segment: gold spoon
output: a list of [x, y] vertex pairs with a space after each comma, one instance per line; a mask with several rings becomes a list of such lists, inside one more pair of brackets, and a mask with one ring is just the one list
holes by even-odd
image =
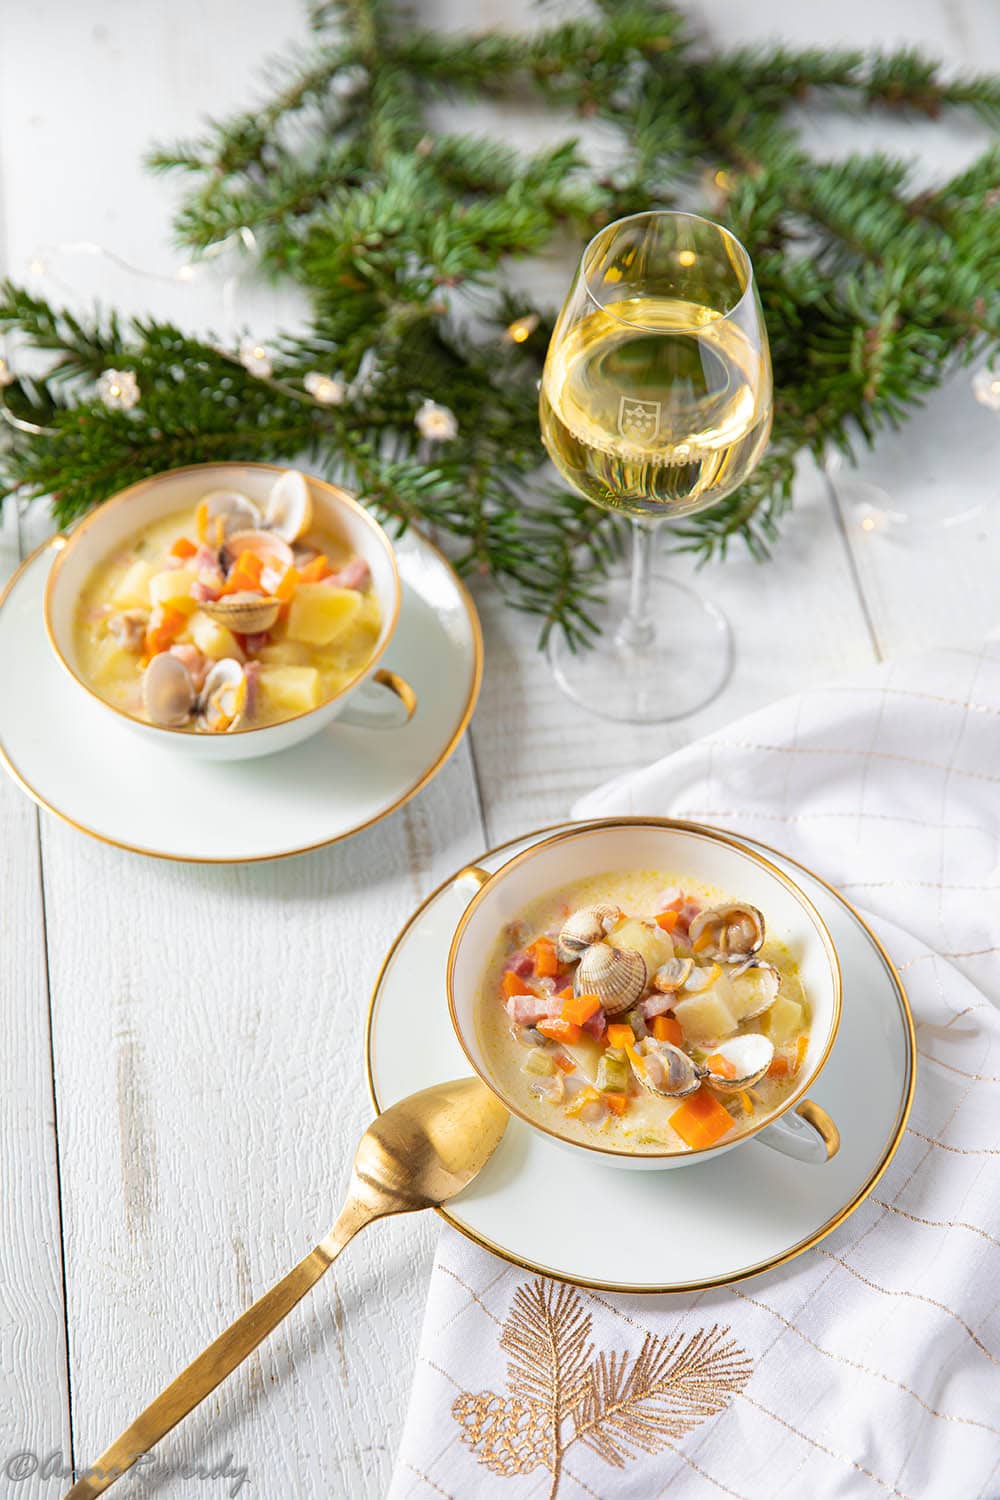
[[230, 1374], [315, 1284], [356, 1233], [377, 1218], [438, 1206], [456, 1194], [478, 1174], [499, 1144], [509, 1117], [501, 1104], [478, 1079], [467, 1078], [441, 1084], [414, 1094], [390, 1107], [369, 1126], [358, 1147], [346, 1202], [328, 1235], [302, 1261], [215, 1340], [138, 1416], [66, 1495], [63, 1500], [88, 1500], [102, 1493]]

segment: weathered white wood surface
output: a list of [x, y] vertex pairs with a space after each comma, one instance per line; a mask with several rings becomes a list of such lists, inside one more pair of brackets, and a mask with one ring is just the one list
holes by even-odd
[[[329, 1224], [367, 1108], [360, 1057], [366, 998], [388, 940], [423, 893], [483, 846], [561, 817], [574, 797], [597, 782], [815, 679], [850, 672], [876, 657], [948, 638], [977, 637], [1000, 625], [995, 577], [1000, 424], [972, 405], [964, 375], [899, 439], [887, 440], [863, 466], [862, 479], [887, 486], [893, 505], [984, 503], [975, 521], [937, 531], [912, 525], [866, 535], [856, 523], [857, 480], [803, 470], [797, 507], [771, 568], [735, 558], [698, 578], [729, 613], [738, 639], [738, 668], [723, 698], [692, 720], [662, 729], [624, 730], [589, 719], [555, 694], [530, 624], [481, 594], [487, 645], [486, 683], [471, 737], [438, 780], [396, 817], [345, 845], [283, 864], [237, 870], [158, 864], [91, 842], [46, 816], [41, 819], [10, 783], [0, 782], [0, 1011], [4, 1021], [0, 1105], [0, 1465], [18, 1449], [71, 1451], [85, 1463], [202, 1344], [297, 1258]], [[38, 250], [64, 279], [123, 305], [222, 324], [213, 294], [115, 275], [102, 262], [67, 261], [43, 248], [74, 240], [102, 241], [136, 264], [170, 273], [170, 187], [140, 170], [146, 141], [183, 134], [250, 97], [247, 82], [261, 57], [304, 33], [297, 5], [177, 0], [170, 7], [39, 0], [0, 16], [0, 262], [21, 276]], [[430, 1218], [379, 1225], [356, 1244], [299, 1313], [157, 1453], [176, 1472], [133, 1481], [132, 1494], [192, 1495], [179, 1464], [246, 1466], [251, 1494], [375, 1500], [384, 1492], [410, 1379], [437, 1222]], [[776, 34], [807, 42], [917, 42], [965, 67], [1000, 68], [1000, 16], [987, 0], [844, 0], [836, 7], [706, 0], [697, 7], [708, 32], [734, 43]], [[423, 12], [446, 25], [522, 22], [533, 13], [526, 0], [484, 0], [473, 19], [464, 0], [434, 0]], [[905, 137], [929, 170], [955, 166], [982, 138], [970, 129]], [[862, 132], [843, 116], [824, 125], [823, 150], [848, 149]], [[8, 572], [17, 543], [9, 507], [0, 543]], [[54, 1481], [19, 1486], [20, 1495], [58, 1495]], [[517, 119], [510, 128], [529, 141], [538, 123]]]

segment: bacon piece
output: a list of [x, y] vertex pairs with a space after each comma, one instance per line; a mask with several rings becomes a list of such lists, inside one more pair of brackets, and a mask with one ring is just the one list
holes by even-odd
[[190, 673], [195, 690], [200, 691], [211, 664], [210, 659], [206, 656], [193, 644], [175, 644], [169, 648], [170, 653], [183, 663]]
[[533, 956], [525, 950], [514, 955], [514, 958], [505, 966], [520, 978], [525, 979], [534, 973], [535, 966]]
[[357, 557], [352, 559], [342, 568], [330, 574], [324, 581], [332, 586], [360, 591], [366, 587], [370, 578], [370, 570], [367, 562], [363, 558]]

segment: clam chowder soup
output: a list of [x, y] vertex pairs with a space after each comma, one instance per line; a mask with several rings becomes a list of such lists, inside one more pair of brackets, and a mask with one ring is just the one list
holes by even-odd
[[85, 683], [111, 705], [156, 725], [214, 734], [273, 724], [315, 709], [338, 694], [370, 662], [380, 634], [380, 605], [370, 585], [368, 565], [314, 518], [308, 485], [297, 471], [286, 471], [273, 486], [266, 510], [235, 490], [210, 492], [193, 508], [170, 515], [142, 531], [95, 569], [80, 596], [75, 621], [75, 649]]
[[524, 1115], [570, 1141], [639, 1154], [693, 1151], [727, 1143], [772, 1114], [792, 1092], [808, 1045], [810, 1010], [792, 955], [766, 935], [765, 914], [735, 897], [659, 872], [612, 873], [571, 884], [535, 904], [505, 930], [487, 966], [478, 1017], [480, 1040], [498, 1088]]

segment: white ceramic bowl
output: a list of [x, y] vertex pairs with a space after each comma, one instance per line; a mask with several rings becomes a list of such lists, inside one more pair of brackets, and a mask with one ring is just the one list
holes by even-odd
[[[448, 960], [447, 983], [450, 1016], [459, 1041], [475, 1071], [513, 1113], [573, 1151], [593, 1152], [609, 1163], [641, 1169], [683, 1166], [718, 1156], [755, 1138], [803, 1161], [824, 1162], [836, 1152], [840, 1139], [835, 1125], [818, 1105], [803, 1097], [822, 1068], [833, 1045], [841, 1015], [841, 973], [830, 931], [812, 902], [786, 874], [761, 855], [742, 846], [716, 830], [672, 820], [625, 818], [588, 824], [558, 833], [514, 857], [492, 875], [473, 866], [457, 878], [476, 891], [455, 932]], [[476, 1024], [485, 973], [500, 931], [535, 901], [576, 880], [606, 874], [653, 869], [718, 888], [726, 895], [752, 903], [764, 913], [768, 935], [784, 943], [794, 958], [813, 1012], [808, 1048], [794, 1088], [780, 1106], [733, 1140], [708, 1149], [636, 1154], [603, 1146], [598, 1135], [591, 1145], [570, 1141], [522, 1112], [504, 1092], [493, 1075]]]
[[74, 643], [74, 622], [79, 595], [96, 565], [152, 523], [176, 511], [192, 508], [213, 489], [240, 490], [263, 507], [281, 467], [265, 464], [216, 463], [189, 466], [147, 478], [109, 498], [66, 536], [49, 576], [45, 596], [45, 628], [57, 659], [86, 696], [152, 743], [204, 759], [228, 761], [251, 758], [284, 749], [316, 733], [338, 716], [368, 728], [391, 728], [407, 721], [417, 705], [411, 688], [395, 674], [377, 671], [377, 664], [392, 636], [399, 614], [401, 587], [393, 547], [380, 524], [345, 491], [318, 478], [307, 476], [317, 524], [343, 538], [352, 551], [366, 560], [381, 608], [382, 626], [372, 659], [334, 697], [318, 707], [275, 724], [237, 729], [224, 734], [203, 734], [156, 725], [113, 706], [88, 685], [80, 669]]

